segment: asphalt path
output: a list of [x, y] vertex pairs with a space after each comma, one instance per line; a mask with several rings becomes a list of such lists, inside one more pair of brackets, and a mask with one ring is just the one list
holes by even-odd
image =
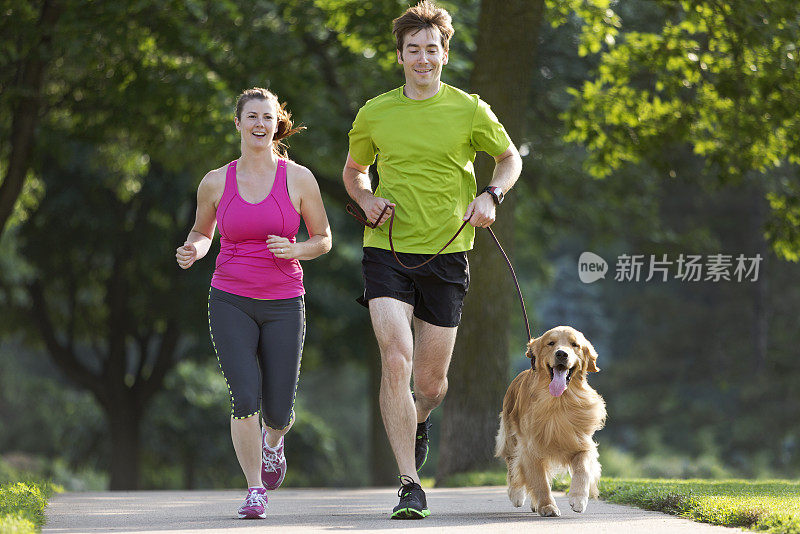
[[573, 513], [563, 493], [556, 493], [556, 502], [562, 513], [560, 518], [543, 518], [532, 512], [528, 506], [514, 508], [508, 499], [504, 487], [434, 488], [426, 492], [431, 516], [423, 520], [389, 520], [389, 513], [398, 500], [396, 488], [342, 489], [282, 489], [269, 493], [268, 517], [263, 520], [238, 520], [235, 515], [245, 496], [245, 491], [163, 491], [63, 493], [54, 496], [47, 508], [44, 533], [89, 533], [93, 532], [183, 534], [191, 532], [236, 533], [248, 529], [279, 533], [381, 532], [393, 530], [446, 533], [585, 533], [645, 534], [724, 533], [743, 532], [738, 529], [711, 526], [664, 514], [592, 500], [584, 513]]

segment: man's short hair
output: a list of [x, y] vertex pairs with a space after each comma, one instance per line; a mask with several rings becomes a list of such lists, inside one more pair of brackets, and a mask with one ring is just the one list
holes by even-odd
[[442, 46], [446, 52], [449, 48], [449, 41], [454, 33], [451, 16], [446, 10], [435, 5], [433, 1], [423, 0], [413, 7], [408, 8], [401, 16], [393, 20], [393, 27], [392, 32], [395, 36], [398, 50], [402, 52], [405, 35], [410, 32], [414, 32], [425, 29], [438, 28]]

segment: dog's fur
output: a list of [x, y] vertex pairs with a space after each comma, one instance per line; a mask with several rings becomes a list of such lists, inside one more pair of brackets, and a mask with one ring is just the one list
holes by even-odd
[[[531, 495], [531, 509], [543, 516], [559, 516], [560, 512], [552, 496], [550, 485], [553, 475], [567, 466], [572, 476], [569, 492], [569, 504], [575, 512], [583, 512], [587, 506], [589, 496], [596, 498], [598, 494], [597, 484], [601, 473], [596, 444], [591, 436], [605, 424], [606, 413], [604, 400], [586, 381], [587, 373], [600, 371], [596, 366], [597, 352], [582, 333], [570, 327], [560, 326], [546, 332], [540, 337], [529, 341], [527, 355], [532, 358], [532, 368], [522, 372], [511, 382], [504, 399], [496, 445], [496, 456], [504, 459], [507, 465], [508, 496], [515, 507], [523, 506], [527, 494]], [[572, 370], [565, 392], [556, 398], [550, 391], [551, 369], [559, 367]]]

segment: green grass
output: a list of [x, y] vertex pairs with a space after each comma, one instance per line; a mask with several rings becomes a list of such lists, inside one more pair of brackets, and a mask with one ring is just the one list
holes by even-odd
[[57, 487], [47, 482], [42, 483], [34, 482], [13, 482], [0, 485], [0, 533], [16, 533], [25, 534], [38, 532], [44, 523], [45, 517], [44, 513], [48, 499], [57, 488]]
[[800, 534], [800, 482], [784, 481], [711, 480], [611, 479], [603, 478], [600, 485], [601, 498], [610, 502], [631, 505], [646, 509], [659, 511], [688, 518], [696, 521], [731, 527], [739, 527], [773, 533]]
[[[630, 505], [645, 509], [658, 511], [687, 518], [695, 521], [730, 527], [745, 528], [763, 532], [786, 534], [800, 534], [800, 482], [772, 480], [717, 480], [631, 479], [605, 477], [600, 482], [600, 498], [609, 502]], [[458, 474], [438, 483], [438, 487], [456, 487], [494, 485], [505, 486], [505, 470], [492, 470]], [[552, 485], [554, 490], [565, 491], [569, 489], [569, 476], [555, 478]]]

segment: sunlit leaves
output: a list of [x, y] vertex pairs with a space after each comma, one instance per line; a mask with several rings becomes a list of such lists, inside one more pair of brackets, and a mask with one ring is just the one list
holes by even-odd
[[[589, 101], [599, 99], [620, 100], [628, 115], [642, 116], [642, 101], [649, 101], [653, 108], [648, 116], [662, 115], [658, 98], [681, 102], [685, 110], [680, 119], [696, 152], [724, 162], [721, 170], [739, 174], [751, 168], [762, 169], [784, 159], [792, 152], [787, 145], [780, 146], [770, 140], [789, 137], [779, 131], [795, 125], [793, 109], [780, 109], [781, 102], [798, 100], [798, 68], [792, 52], [795, 42], [786, 42], [786, 37], [797, 34], [798, 18], [753, 18], [752, 13], [738, 14], [731, 8], [709, 3], [685, 2], [681, 19], [665, 23], [661, 34], [626, 33], [622, 42], [603, 53], [595, 84], [586, 86], [567, 117], [573, 127], [571, 139], [584, 141], [596, 151], [615, 151], [624, 150], [592, 130], [632, 126], [616, 108], [613, 113], [604, 106], [588, 105]], [[660, 136], [673, 127], [672, 121], [665, 121], [662, 128], [649, 129], [647, 121], [636, 128], [639, 140], [649, 134]], [[625, 158], [611, 157], [607, 161], [621, 161]], [[622, 89], [627, 86], [633, 87], [633, 94]], [[782, 2], [773, 1], [765, 3], [771, 6]], [[759, 31], [757, 39], [752, 30]], [[586, 120], [577, 120], [583, 114]]]
[[[795, 2], [787, 0], [716, 2], [705, 0], [681, 2], [679, 10], [674, 3], [660, 2], [667, 15], [659, 33], [629, 31], [619, 36], [616, 43], [601, 54], [595, 78], [573, 93], [576, 101], [563, 117], [571, 127], [566, 139], [584, 144], [590, 150], [586, 168], [595, 176], [605, 176], [626, 163], [642, 161], [653, 162], [663, 156], [663, 146], [669, 142], [686, 143], [707, 162], [707, 170], [725, 182], [738, 179], [750, 171], [766, 172], [786, 161], [795, 162], [800, 151], [800, 122], [797, 111], [800, 106], [800, 71], [796, 49], [800, 36], [800, 12]], [[789, 211], [784, 210], [786, 224], [793, 224]], [[781, 204], [772, 201], [773, 209]]]
[[611, 0], [546, 0], [548, 19], [553, 26], [558, 26], [565, 23], [571, 17], [579, 17], [583, 22], [581, 29], [579, 48], [579, 55], [583, 56], [600, 52], [604, 45], [611, 46], [615, 43], [621, 24], [620, 17], [613, 11]]

